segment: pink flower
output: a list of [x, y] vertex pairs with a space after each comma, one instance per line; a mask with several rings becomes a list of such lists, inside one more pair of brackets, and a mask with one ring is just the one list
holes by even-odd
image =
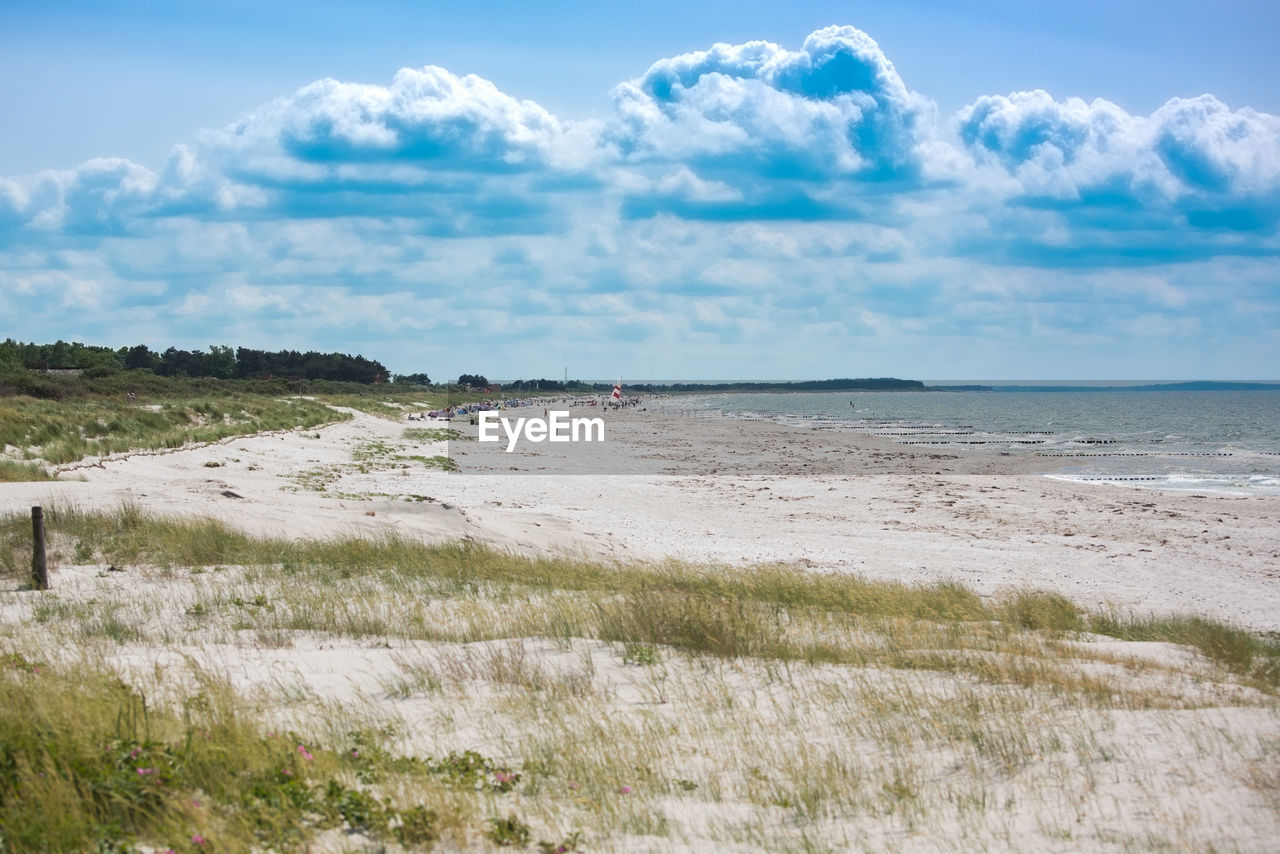
[[632, 788], [626, 785], [620, 786], [619, 792], [624, 795], [632, 793]]
[[569, 788], [576, 791], [576, 790], [580, 789], [580, 783], [571, 780], [568, 784]]
[[292, 776], [292, 771], [289, 769], [282, 769], [282, 774], [285, 776]]
[[304, 747], [306, 746], [300, 744], [297, 749], [298, 751], [306, 761], [313, 761], [313, 755]]
[[350, 753], [353, 759], [354, 758], [358, 758], [359, 756], [358, 750], [353, 749]]
[[156, 769], [148, 767], [149, 768], [137, 768], [136, 770], [138, 774], [143, 776], [150, 775], [156, 773]]
[[191, 838], [192, 843], [199, 845], [203, 845], [206, 841], [204, 837], [199, 834], [194, 834]]

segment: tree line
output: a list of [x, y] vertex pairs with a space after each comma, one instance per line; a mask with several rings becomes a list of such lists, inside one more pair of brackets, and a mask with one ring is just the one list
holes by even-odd
[[[91, 377], [122, 371], [145, 371], [159, 376], [191, 378], [317, 380], [370, 384], [391, 381], [397, 385], [426, 386], [432, 383], [427, 373], [391, 374], [381, 362], [358, 355], [290, 350], [273, 351], [214, 345], [203, 351], [174, 348], [154, 351], [144, 344], [116, 349], [60, 340], [51, 344], [24, 343], [8, 339], [0, 343], [0, 375], [26, 370], [78, 370]], [[922, 390], [923, 382], [893, 378], [842, 378], [793, 382], [734, 382], [714, 383], [626, 384], [628, 393], [751, 391], [755, 392], [889, 390]], [[590, 383], [577, 380], [565, 382], [543, 378], [508, 382], [503, 387], [506, 391], [585, 393], [612, 391], [612, 383]], [[483, 375], [461, 374], [456, 382], [461, 388], [484, 389], [496, 386]]]
[[127, 370], [139, 370], [169, 377], [208, 377], [224, 379], [268, 379], [273, 378], [323, 380], [371, 384], [391, 380], [416, 385], [430, 384], [426, 373], [391, 376], [382, 362], [357, 355], [290, 350], [268, 351], [249, 348], [212, 345], [206, 351], [171, 348], [155, 352], [144, 344], [116, 349], [60, 340], [51, 344], [26, 343], [7, 339], [0, 346], [0, 373], [22, 370], [76, 370], [99, 374]]

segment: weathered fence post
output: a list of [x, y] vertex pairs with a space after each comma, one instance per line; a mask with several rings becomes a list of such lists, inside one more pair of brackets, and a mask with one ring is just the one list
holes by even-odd
[[44, 521], [42, 507], [36, 505], [32, 510], [33, 542], [32, 575], [34, 588], [41, 590], [48, 590]]

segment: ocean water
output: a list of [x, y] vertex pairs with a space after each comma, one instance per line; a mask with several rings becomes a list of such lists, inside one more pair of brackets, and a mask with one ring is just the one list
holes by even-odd
[[898, 443], [926, 448], [980, 448], [1012, 454], [1032, 454], [1042, 457], [1053, 470], [1050, 476], [1087, 482], [1118, 483], [1147, 488], [1235, 494], [1280, 493], [1280, 391], [1114, 390], [1110, 391], [852, 392], [744, 394], [711, 394], [663, 399], [661, 407], [674, 413], [766, 419], [824, 429], [883, 435]]

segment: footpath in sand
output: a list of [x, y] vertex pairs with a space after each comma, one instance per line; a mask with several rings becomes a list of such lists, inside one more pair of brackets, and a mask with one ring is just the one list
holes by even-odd
[[[295, 538], [395, 532], [432, 541], [466, 539], [529, 553], [560, 553], [619, 560], [678, 560], [742, 565], [779, 562], [817, 571], [851, 572], [906, 581], [956, 580], [985, 595], [1015, 586], [1057, 590], [1083, 605], [1196, 613], [1262, 630], [1280, 630], [1280, 497], [1196, 495], [1052, 480], [1045, 460], [980, 451], [938, 452], [905, 448], [883, 438], [750, 421], [682, 418], [631, 410], [606, 416], [607, 441], [595, 447], [527, 443], [507, 454], [504, 443], [477, 443], [474, 426], [453, 423], [465, 435], [451, 443], [404, 437], [423, 425], [352, 412], [352, 420], [312, 430], [266, 434], [170, 452], [143, 452], [66, 467], [64, 482], [0, 484], [0, 501], [9, 513], [37, 504], [107, 510], [128, 502], [153, 513], [215, 518], [254, 533]], [[428, 462], [447, 453], [460, 468], [452, 473]]]

